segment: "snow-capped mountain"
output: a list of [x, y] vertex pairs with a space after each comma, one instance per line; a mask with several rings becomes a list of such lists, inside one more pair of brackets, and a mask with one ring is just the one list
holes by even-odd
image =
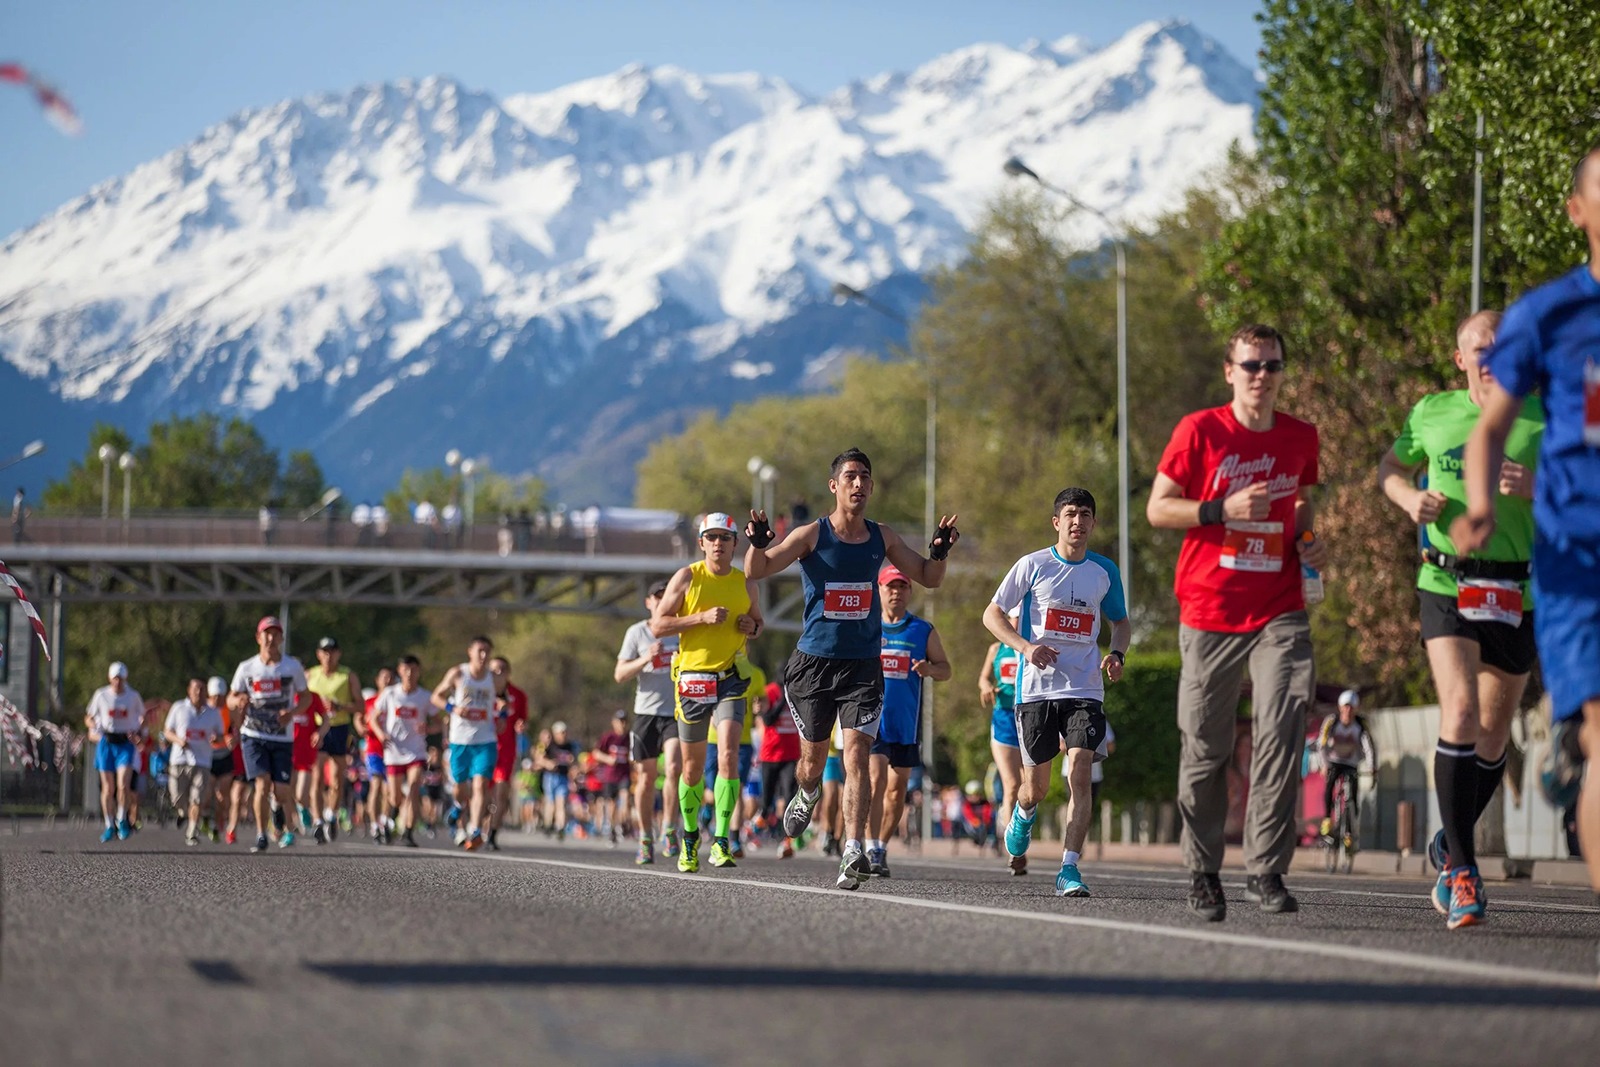
[[633, 67], [549, 92], [496, 99], [443, 76], [354, 89], [242, 113], [205, 131], [196, 141], [94, 189], [0, 246], [0, 376], [64, 403], [76, 427], [91, 412], [140, 433], [152, 419], [207, 409], [245, 413], [278, 445], [314, 448], [332, 479], [354, 495], [380, 492], [407, 466], [436, 466], [447, 447], [484, 456], [501, 472], [538, 471], [576, 501], [626, 499], [634, 461], [652, 438], [681, 427], [690, 415], [766, 392], [816, 388], [845, 348], [879, 348], [896, 324], [830, 300], [839, 280], [909, 308], [921, 293], [920, 274], [960, 256], [969, 226], [1005, 182], [999, 164], [1012, 154], [1115, 218], [1144, 219], [1167, 207], [1236, 140], [1250, 143], [1257, 88], [1249, 71], [1187, 22], [1144, 24], [1103, 49], [1072, 37], [1014, 48], [984, 43], [950, 53], [909, 74], [881, 74], [818, 99], [761, 75], [703, 76], [671, 67]]

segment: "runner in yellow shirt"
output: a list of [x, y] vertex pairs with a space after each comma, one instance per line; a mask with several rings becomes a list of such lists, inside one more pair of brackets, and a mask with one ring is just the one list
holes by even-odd
[[[349, 830], [351, 826], [349, 814], [341, 800], [348, 769], [354, 712], [364, 707], [359, 681], [354, 672], [340, 665], [341, 651], [338, 640], [326, 635], [318, 643], [316, 654], [318, 663], [305, 671], [309, 690], [321, 698], [325, 712], [315, 737], [318, 743], [318, 757], [315, 780], [324, 788], [324, 801], [320, 817], [315, 820], [314, 836], [319, 843], [334, 839], [339, 829]], [[301, 808], [300, 817], [304, 829], [311, 816]], [[329, 764], [334, 769], [329, 781]]]

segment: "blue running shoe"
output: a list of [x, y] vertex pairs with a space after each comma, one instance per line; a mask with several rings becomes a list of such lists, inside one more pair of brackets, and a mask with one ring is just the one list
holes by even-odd
[[460, 806], [452, 806], [447, 815], [447, 825], [453, 830], [457, 827], [462, 813]]
[[1440, 872], [1430, 896], [1433, 905], [1440, 914], [1448, 916], [1450, 912], [1450, 907], [1452, 895], [1448, 869]]
[[1450, 868], [1449, 852], [1444, 831], [1441, 827], [1429, 842], [1426, 850], [1428, 860], [1436, 872], [1443, 873]]
[[285, 831], [280, 837], [278, 841], [278, 847], [281, 849], [291, 847], [295, 842], [295, 834], [291, 831]]
[[119, 820], [117, 826], [117, 835], [119, 839], [125, 840], [132, 834], [132, 828], [128, 820], [126, 818]]
[[302, 831], [311, 831], [313, 822], [310, 810], [304, 806], [297, 806], [297, 812], [299, 821]]
[[117, 835], [116, 829], [110, 825], [106, 825], [100, 838], [101, 843], [107, 843], [113, 840]]
[[1482, 922], [1485, 912], [1481, 880], [1476, 866], [1462, 866], [1450, 869], [1449, 876], [1451, 895], [1450, 906], [1447, 916], [1447, 928], [1452, 930]]
[[1057, 875], [1055, 882], [1055, 892], [1057, 896], [1066, 897], [1090, 897], [1090, 891], [1082, 879], [1076, 864], [1063, 863]]
[[1584, 758], [1578, 744], [1580, 719], [1573, 718], [1553, 723], [1547, 753], [1540, 771], [1540, 787], [1547, 801], [1558, 810], [1565, 810], [1576, 803], [1582, 785], [1584, 769]]
[[1005, 842], [1008, 853], [1012, 856], [1021, 856], [1026, 854], [1030, 845], [1032, 828], [1037, 817], [1037, 808], [1033, 818], [1024, 819], [1020, 811], [1020, 806], [1014, 809], [1005, 831]]

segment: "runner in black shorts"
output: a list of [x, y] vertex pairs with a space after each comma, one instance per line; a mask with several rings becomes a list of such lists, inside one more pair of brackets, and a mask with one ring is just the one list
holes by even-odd
[[[630, 762], [633, 779], [634, 820], [640, 837], [635, 862], [640, 865], [653, 864], [657, 765], [664, 756], [666, 797], [677, 797], [681, 763], [671, 666], [679, 642], [676, 634], [660, 639], [651, 634], [648, 618], [632, 624], [624, 635], [613, 676], [617, 683], [637, 682], [630, 736]], [[664, 805], [662, 836], [667, 856], [675, 856], [677, 851], [670, 802]], [[668, 584], [664, 579], [650, 585], [643, 603], [652, 616]]]
[[859, 449], [850, 449], [832, 460], [829, 485], [836, 498], [831, 515], [796, 528], [776, 547], [765, 512], [753, 511], [745, 532], [751, 543], [745, 558], [745, 574], [759, 580], [799, 562], [803, 571], [804, 631], [782, 679], [786, 700], [801, 734], [802, 750], [797, 776], [799, 789], [784, 813], [785, 836], [796, 837], [806, 829], [818, 800], [830, 735], [836, 722], [844, 726], [844, 813], [846, 845], [837, 882], [838, 888], [853, 889], [871, 875], [863, 843], [869, 811], [869, 751], [878, 731], [883, 695], [881, 609], [876, 579], [887, 558], [912, 581], [932, 589], [943, 583], [946, 555], [957, 539], [956, 516], [942, 518], [929, 543], [930, 559], [915, 552], [890, 528], [868, 520], [864, 513], [873, 489], [871, 460]]

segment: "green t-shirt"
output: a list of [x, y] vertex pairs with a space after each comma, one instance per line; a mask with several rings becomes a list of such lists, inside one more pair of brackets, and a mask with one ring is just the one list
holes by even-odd
[[[1425, 543], [1446, 554], [1457, 555], [1448, 533], [1451, 523], [1466, 510], [1466, 495], [1462, 479], [1464, 447], [1481, 413], [1465, 389], [1432, 395], [1416, 403], [1392, 449], [1401, 462], [1410, 465], [1426, 461], [1426, 488], [1443, 494], [1447, 501], [1436, 521], [1423, 527]], [[1472, 557], [1488, 560], [1525, 562], [1531, 559], [1534, 536], [1533, 503], [1522, 498], [1496, 495], [1496, 531], [1486, 547]], [[1530, 395], [1515, 421], [1506, 444], [1506, 458], [1535, 471], [1545, 422], [1541, 400]], [[1423, 563], [1416, 583], [1419, 589], [1454, 597], [1458, 589], [1453, 575], [1431, 564]], [[1524, 607], [1532, 608], [1531, 588], [1524, 582]]]

